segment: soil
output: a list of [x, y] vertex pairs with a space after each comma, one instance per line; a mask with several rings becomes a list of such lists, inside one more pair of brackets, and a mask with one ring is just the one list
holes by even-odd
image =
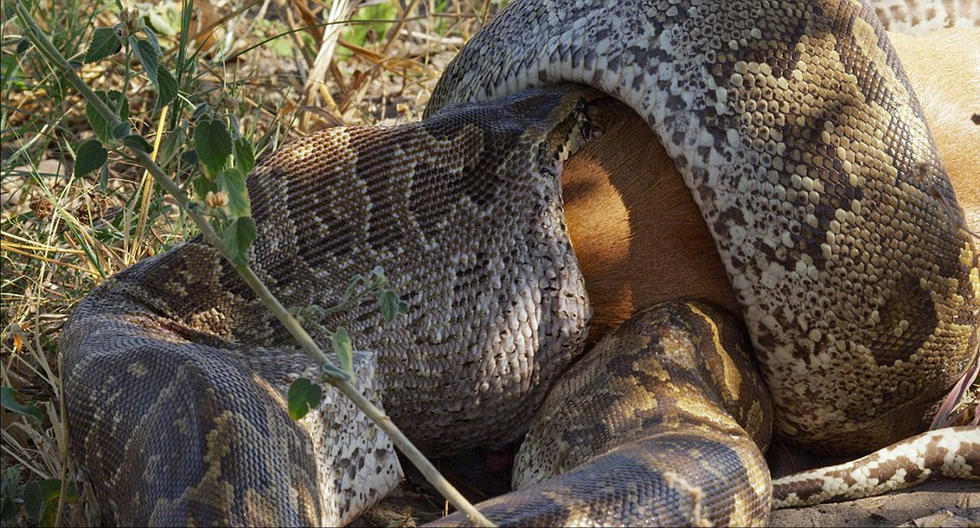
[[934, 480], [910, 489], [893, 492], [880, 496], [808, 507], [773, 511], [769, 525], [776, 527], [832, 526], [903, 527], [955, 527], [980, 526], [980, 485], [975, 481], [953, 480]]

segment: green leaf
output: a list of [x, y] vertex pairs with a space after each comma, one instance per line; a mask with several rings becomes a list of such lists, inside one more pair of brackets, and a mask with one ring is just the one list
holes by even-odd
[[77, 177], [83, 176], [94, 170], [99, 168], [106, 163], [108, 151], [103, 146], [101, 142], [97, 139], [91, 139], [82, 144], [76, 151], [74, 174]]
[[29, 517], [36, 520], [43, 500], [39, 482], [33, 481], [26, 484], [24, 488], [23, 498], [25, 509]]
[[119, 36], [113, 28], [97, 28], [94, 32], [87, 52], [84, 58], [85, 63], [95, 62], [113, 55], [119, 52], [121, 48], [121, 42]]
[[22, 486], [20, 486], [20, 478], [21, 472], [19, 467], [15, 466], [11, 466], [4, 469], [0, 478], [0, 518], [6, 525], [10, 526], [16, 517], [18, 506], [14, 499], [22, 500], [23, 492]]
[[152, 146], [141, 136], [137, 134], [130, 134], [123, 138], [123, 144], [137, 150], [148, 153], [152, 152]]
[[100, 190], [104, 191], [108, 191], [108, 183], [109, 175], [108, 166], [104, 164], [101, 168], [100, 175], [99, 184]]
[[154, 31], [148, 26], [145, 24], [141, 24], [141, 29], [146, 36], [152, 47], [157, 57], [162, 56], [162, 51], [160, 47], [158, 39]]
[[57, 479], [45, 479], [47, 480], [29, 482], [24, 489], [24, 503], [29, 517], [33, 519], [41, 526], [54, 526], [58, 500], [61, 490], [61, 481]]
[[5, 494], [0, 499], [0, 518], [6, 525], [10, 525], [16, 517], [17, 506], [12, 495]]
[[43, 499], [38, 517], [38, 525], [44, 527], [51, 527], [55, 526], [56, 520], [58, 499], [61, 491], [61, 481], [57, 479], [48, 479], [39, 482]]
[[[176, 157], [178, 153], [184, 151], [185, 143], [187, 139], [185, 129], [179, 126], [166, 133], [161, 143], [158, 155], [158, 163], [162, 166], [166, 166]], [[197, 164], [196, 159], [192, 165]]]
[[342, 326], [336, 329], [331, 339], [333, 351], [338, 355], [341, 367], [348, 375], [353, 376], [353, 361], [352, 354], [353, 352], [351, 340], [345, 328]]
[[[352, 25], [346, 28], [342, 37], [346, 40], [360, 46], [368, 45], [368, 36], [373, 37], [374, 41], [383, 41], [387, 31], [391, 26], [392, 22], [372, 22], [374, 23]], [[376, 4], [366, 5], [360, 8], [350, 19], [355, 20], [371, 22], [378, 20], [390, 20], [397, 17], [397, 10], [393, 2], [384, 2]]]
[[257, 232], [255, 222], [249, 217], [238, 217], [224, 230], [223, 237], [224, 247], [233, 262], [239, 265], [248, 265], [248, 248], [255, 239]]
[[238, 168], [223, 169], [218, 175], [217, 180], [218, 189], [226, 191], [228, 195], [228, 211], [231, 217], [235, 217], [250, 216], [250, 206], [248, 194], [245, 182], [245, 174]]
[[233, 140], [241, 139], [240, 127], [237, 118], [233, 115], [228, 115], [229, 126], [230, 130]]
[[4, 409], [11, 412], [36, 419], [40, 421], [43, 416], [42, 410], [34, 404], [21, 404], [16, 400], [17, 391], [12, 387], [0, 387], [0, 405]]
[[57, 501], [43, 501], [38, 516], [38, 526], [43, 527], [53, 527], [56, 525], [57, 505]]
[[[64, 491], [65, 495], [62, 498], [67, 501], [71, 502], [75, 502], [80, 499], [80, 495], [78, 487], [76, 482], [72, 481], [68, 481]], [[60, 487], [60, 481], [58, 481], [58, 482]]]
[[20, 67], [20, 64], [15, 55], [7, 54], [0, 54], [0, 76], [7, 85], [11, 87], [7, 90], [28, 89], [27, 85], [24, 81], [25, 77]]
[[195, 195], [200, 202], [205, 202], [208, 192], [218, 192], [219, 190], [216, 182], [200, 175], [199, 175], [193, 179], [192, 184]]
[[118, 117], [125, 122], [129, 116], [129, 104], [123, 93], [117, 90], [109, 90], [106, 101], [113, 110], [117, 112]]
[[194, 141], [197, 154], [202, 163], [214, 174], [218, 173], [225, 164], [232, 151], [232, 140], [223, 120], [217, 119], [199, 121], [195, 128]]
[[[190, 149], [182, 152], [180, 156], [182, 163], [193, 166], [197, 166], [199, 163], [199, 159], [197, 155], [196, 150]], [[206, 179], [204, 178], [198, 178], [201, 179]]]
[[240, 168], [243, 173], [247, 175], [254, 167], [255, 163], [254, 154], [251, 145], [243, 138], [239, 138], [234, 141], [234, 157], [236, 166]]
[[104, 142], [109, 142], [112, 138], [110, 127], [107, 121], [103, 118], [101, 113], [91, 104], [86, 104], [86, 116], [89, 123], [96, 135]]
[[159, 54], [156, 47], [147, 39], [137, 39], [133, 36], [130, 36], [130, 45], [137, 58], [142, 65], [145, 72], [153, 84], [159, 88], [159, 82], [157, 74], [159, 67]]
[[387, 289], [380, 291], [377, 295], [377, 300], [382, 314], [386, 322], [392, 322], [401, 312], [401, 304], [399, 297], [393, 290]]
[[291, 418], [295, 420], [299, 420], [307, 414], [309, 410], [318, 406], [322, 395], [322, 390], [320, 386], [312, 383], [309, 379], [303, 378], [299, 378], [292, 383], [288, 391], [288, 412]]
[[164, 106], [174, 100], [178, 93], [178, 85], [176, 80], [167, 68], [161, 65], [158, 69], [157, 73], [158, 79], [158, 87], [159, 96], [157, 102], [158, 107]]
[[[89, 123], [95, 133], [103, 143], [109, 143], [113, 138], [112, 130], [107, 120], [105, 120], [95, 107], [91, 105], [86, 105], [86, 116]], [[125, 122], [128, 118], [129, 109], [128, 102], [120, 91], [114, 90], [107, 92], [99, 90], [95, 92], [97, 96]]]

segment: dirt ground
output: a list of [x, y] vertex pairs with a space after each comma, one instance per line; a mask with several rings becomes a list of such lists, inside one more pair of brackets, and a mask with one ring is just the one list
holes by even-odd
[[893, 492], [882, 496], [794, 509], [776, 510], [771, 516], [769, 525], [777, 527], [854, 526], [881, 527], [980, 527], [980, 485], [975, 481], [947, 480], [935, 480], [911, 489]]

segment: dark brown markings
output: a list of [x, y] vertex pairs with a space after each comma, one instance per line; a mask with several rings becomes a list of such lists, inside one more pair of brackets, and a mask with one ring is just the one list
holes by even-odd
[[[892, 366], [897, 360], [907, 361], [926, 341], [933, 333], [938, 323], [937, 313], [929, 291], [922, 288], [918, 277], [913, 275], [907, 275], [891, 288], [892, 294], [879, 309], [880, 320], [870, 337], [868, 346], [877, 364], [881, 366]], [[908, 327], [898, 336], [894, 335], [900, 328], [900, 324]]]

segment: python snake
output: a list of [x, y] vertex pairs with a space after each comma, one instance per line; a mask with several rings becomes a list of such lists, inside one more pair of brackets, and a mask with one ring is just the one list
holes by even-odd
[[[861, 454], [921, 431], [928, 413], [975, 357], [980, 323], [980, 277], [974, 247], [914, 96], [871, 7], [852, 0], [632, 1], [513, 2], [466, 47], [443, 74], [423, 121], [390, 128], [336, 128], [307, 136], [266, 157], [247, 182], [259, 235], [249, 255], [256, 272], [288, 307], [333, 306], [353, 277], [381, 264], [409, 307], [408, 314], [386, 324], [371, 301], [309, 322], [315, 339], [343, 324], [354, 338], [356, 383], [423, 449], [434, 454], [516, 440], [528, 430], [514, 482], [529, 487], [480, 507], [504, 524], [764, 524], [770, 505], [770, 480], [758, 448], [768, 443], [768, 419], [784, 438], [811, 448]], [[73, 313], [61, 340], [72, 453], [81, 460], [108, 522], [123, 524], [338, 524], [347, 522], [393, 487], [401, 473], [387, 438], [332, 390], [304, 420], [294, 424], [283, 410], [289, 382], [318, 372], [215, 251], [197, 239], [137, 264], [96, 288]], [[736, 294], [749, 338], [721, 310], [695, 303], [670, 303], [642, 311], [582, 358], [591, 308], [564, 222], [560, 175], [563, 161], [604, 129], [610, 95], [644, 119], [674, 159], [704, 218]], [[980, 475], [976, 429], [963, 429], [946, 451], [950, 474]], [[744, 340], [750, 338], [767, 391], [747, 358]]]

